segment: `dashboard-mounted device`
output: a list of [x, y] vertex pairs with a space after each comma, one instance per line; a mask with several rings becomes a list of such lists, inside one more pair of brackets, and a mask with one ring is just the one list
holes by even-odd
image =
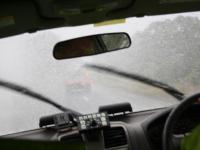
[[132, 112], [132, 107], [130, 103], [126, 102], [125, 103], [121, 103], [109, 105], [101, 106], [99, 108], [99, 112], [107, 112], [107, 114], [114, 114], [112, 115], [119, 113], [127, 114], [125, 113], [130, 112]]
[[108, 114], [106, 112], [102, 112], [100, 113], [95, 113], [91, 114], [83, 115], [77, 117], [77, 121], [78, 127], [80, 132], [85, 132], [93, 130], [100, 130], [102, 129], [110, 126], [109, 117], [108, 119]]

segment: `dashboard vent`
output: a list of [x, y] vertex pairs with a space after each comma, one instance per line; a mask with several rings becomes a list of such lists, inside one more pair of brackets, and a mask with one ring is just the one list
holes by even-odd
[[104, 138], [105, 148], [117, 147], [127, 145], [127, 139], [124, 129], [121, 127], [115, 127], [111, 128], [104, 130]]

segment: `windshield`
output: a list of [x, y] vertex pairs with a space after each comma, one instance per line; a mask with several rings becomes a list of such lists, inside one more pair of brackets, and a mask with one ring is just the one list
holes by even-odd
[[[176, 99], [161, 90], [130, 79], [103, 72], [99, 72], [85, 66], [93, 64], [111, 67], [126, 72], [145, 76], [158, 81], [163, 82], [174, 87], [187, 95], [193, 93], [199, 89], [200, 85], [198, 78], [200, 74], [200, 63], [199, 59], [200, 55], [200, 12], [188, 13], [148, 17], [126, 19], [126, 23], [122, 24], [105, 26], [99, 26], [89, 25], [77, 27], [68, 27], [42, 31], [31, 34], [24, 34], [17, 36], [6, 38], [0, 40], [0, 47], [1, 51], [0, 58], [0, 79], [19, 84], [25, 86], [50, 98], [68, 108], [84, 113], [97, 112], [100, 105], [104, 105], [122, 102], [131, 102], [134, 112], [139, 111], [165, 107], [178, 103]], [[37, 128], [41, 116], [53, 114], [59, 112], [56, 108], [34, 100], [33, 99], [1, 87], [0, 91], [1, 101], [0, 109], [1, 113], [0, 118], [1, 122], [0, 127], [0, 134], [5, 134]], [[99, 55], [65, 60], [55, 60], [52, 55], [53, 47], [57, 42], [88, 35], [109, 32], [126, 32], [131, 36], [132, 42], [132, 46], [127, 49]]]

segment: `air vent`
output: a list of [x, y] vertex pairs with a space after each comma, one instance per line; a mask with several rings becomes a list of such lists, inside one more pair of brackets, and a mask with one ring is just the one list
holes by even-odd
[[127, 145], [127, 139], [124, 129], [121, 127], [115, 127], [108, 129], [104, 130], [104, 138], [105, 148], [117, 147]]

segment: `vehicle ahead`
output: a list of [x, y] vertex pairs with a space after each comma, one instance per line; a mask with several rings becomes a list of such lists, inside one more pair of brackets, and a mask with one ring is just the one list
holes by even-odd
[[[199, 59], [200, 21], [200, 12], [192, 12], [177, 14], [161, 15], [171, 13], [200, 10], [199, 0], [189, 1], [173, 0], [149, 1], [113, 0], [109, 1], [89, 0], [85, 2], [79, 0], [73, 1], [56, 1], [43, 0], [27, 1], [19, 0], [17, 1], [3, 1], [0, 10], [0, 45], [1, 49], [0, 62], [0, 85], [2, 89], [0, 93], [2, 99], [0, 132], [2, 136], [0, 143], [2, 149], [47, 149], [68, 149], [73, 150], [82, 149], [91, 150], [112, 149], [167, 150], [184, 149], [199, 150], [199, 132], [200, 116], [199, 93], [194, 94], [200, 87], [199, 77], [200, 73], [199, 67], [200, 63]], [[132, 16], [132, 18], [96, 23], [96, 22], [112, 19], [117, 19]], [[71, 27], [63, 27], [66, 26], [83, 25], [90, 23], [95, 23], [83, 26]], [[160, 15], [159, 16], [142, 17], [146, 15]], [[7, 37], [13, 35], [18, 36]], [[45, 29], [49, 30], [39, 31]]]

